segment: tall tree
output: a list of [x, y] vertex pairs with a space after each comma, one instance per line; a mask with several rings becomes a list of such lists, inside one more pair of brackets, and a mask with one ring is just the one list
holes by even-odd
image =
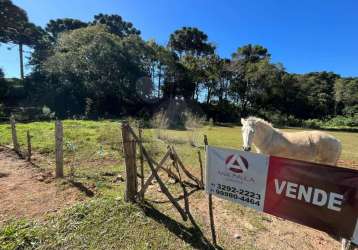
[[170, 67], [174, 65], [177, 59], [174, 53], [173, 53], [163, 46], [159, 45], [153, 40], [149, 40], [146, 44], [148, 49], [146, 57], [147, 69], [151, 78], [151, 80], [156, 86], [156, 91], [157, 91], [156, 95], [158, 99], [161, 97], [161, 90], [165, 79], [165, 75]]
[[173, 32], [170, 36], [168, 46], [172, 49], [177, 52], [180, 57], [183, 55], [199, 56], [204, 55], [211, 54], [215, 51], [215, 46], [208, 42], [208, 36], [202, 31], [194, 27], [184, 27], [180, 29]]
[[334, 114], [335, 101], [334, 100], [334, 87], [336, 80], [339, 76], [331, 72], [315, 72], [302, 75], [297, 78], [303, 91], [306, 93], [306, 99], [305, 103], [309, 106], [306, 118], [323, 118]]
[[184, 72], [189, 75], [185, 77], [187, 81], [190, 79], [190, 82], [185, 83], [185, 89], [187, 90], [191, 89], [192, 91], [190, 94], [190, 99], [197, 99], [199, 95], [199, 89], [204, 80], [205, 75], [204, 73], [205, 61], [204, 57], [214, 53], [215, 49], [215, 46], [208, 42], [208, 36], [202, 31], [194, 27], [184, 27], [180, 29], [173, 32], [170, 36], [168, 44], [168, 47], [177, 54], [180, 60], [179, 61], [186, 69], [180, 72], [184, 75]]
[[82, 114], [86, 111], [99, 115], [107, 113], [112, 114], [117, 114], [127, 112], [126, 108], [132, 104], [136, 104], [138, 100], [136, 85], [136, 81], [145, 75], [142, 59], [145, 52], [144, 43], [138, 36], [132, 36], [121, 38], [113, 34], [109, 33], [104, 25], [96, 25], [78, 29], [61, 35], [56, 45], [54, 52], [43, 65], [43, 69], [47, 71], [50, 78], [58, 78], [58, 85], [53, 87], [58, 91], [56, 99], [62, 104], [56, 107], [63, 110], [55, 110], [59, 113], [66, 114], [67, 110], [72, 113]]
[[34, 24], [29, 22], [26, 12], [22, 9], [15, 5], [9, 0], [0, 0], [0, 36], [0, 42], [5, 43], [13, 43], [19, 45], [20, 71], [20, 75], [23, 80], [24, 76], [23, 50], [24, 45], [30, 46], [34, 46], [43, 34], [43, 30], [39, 27], [35, 26]]
[[188, 86], [190, 83], [192, 86], [193, 91], [191, 94], [191, 99], [196, 100], [197, 102], [200, 93], [200, 89], [206, 80], [205, 70], [206, 64], [206, 60], [205, 56], [198, 56], [186, 55], [182, 57], [179, 61], [186, 69], [187, 74], [191, 77], [186, 79], [191, 79], [191, 82], [188, 82]]
[[8, 0], [0, 0], [0, 42], [7, 42], [11, 39], [14, 34], [16, 34], [20, 32], [18, 29], [18, 25], [25, 22], [28, 22], [28, 18], [26, 13], [24, 10], [17, 6], [12, 3], [12, 1]]
[[358, 114], [358, 78], [340, 78], [336, 80], [335, 85], [335, 100], [337, 104], [336, 106], [336, 110], [337, 114], [354, 115]]
[[68, 18], [64, 18], [62, 19], [50, 20], [47, 24], [45, 28], [46, 31], [50, 34], [52, 38], [57, 39], [58, 35], [63, 32], [68, 31], [74, 30], [80, 28], [86, 27], [89, 25], [88, 24], [77, 19]]
[[120, 37], [123, 37], [131, 35], [140, 35], [140, 31], [134, 27], [132, 23], [130, 22], [124, 21], [121, 16], [117, 15], [98, 14], [94, 16], [94, 21], [91, 23], [94, 25], [100, 24], [105, 25], [108, 27], [110, 32]]
[[236, 52], [232, 54], [232, 59], [235, 60], [247, 62], [255, 63], [261, 60], [266, 59], [270, 59], [270, 55], [268, 52], [268, 50], [260, 45], [255, 45], [249, 44], [242, 47], [238, 48]]
[[204, 73], [205, 76], [203, 80], [203, 88], [206, 89], [206, 103], [209, 104], [213, 97], [217, 98], [219, 104], [223, 102], [227, 98], [228, 90], [229, 85], [231, 76], [229, 70], [230, 60], [220, 58], [218, 55], [214, 54], [203, 58], [205, 66]]
[[192, 76], [184, 65], [178, 61], [174, 61], [176, 62], [171, 63], [166, 71], [164, 82], [162, 89], [164, 98], [169, 98], [171, 99], [175, 97], [183, 98], [187, 100], [191, 100], [196, 87], [192, 84], [193, 82]]
[[270, 55], [267, 50], [267, 49], [259, 45], [255, 45], [253, 46], [249, 44], [237, 49], [237, 52], [232, 54], [232, 60], [230, 68], [232, 78], [231, 79], [230, 90], [231, 96], [235, 103], [239, 105], [242, 113], [245, 117], [248, 113], [249, 109], [255, 110], [260, 106], [265, 93], [265, 86], [270, 81], [267, 79], [272, 77], [275, 70], [270, 63]]

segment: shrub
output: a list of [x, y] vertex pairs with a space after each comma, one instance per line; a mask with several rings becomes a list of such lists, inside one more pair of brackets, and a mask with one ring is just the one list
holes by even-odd
[[322, 120], [314, 119], [306, 120], [303, 125], [306, 127], [313, 128], [351, 128], [358, 127], [358, 115], [353, 115], [355, 116], [337, 116], [330, 119]]
[[45, 105], [42, 108], [42, 115], [44, 119], [53, 119], [55, 116], [55, 112], [51, 112], [51, 109]]
[[282, 114], [281, 112], [273, 111], [264, 111], [266, 112], [262, 112], [260, 116], [269, 121], [276, 126], [281, 127], [285, 126], [296, 127], [301, 127], [302, 125], [302, 120], [298, 119], [291, 115]]
[[185, 128], [188, 130], [194, 130], [202, 127], [204, 122], [205, 118], [198, 115], [196, 115], [189, 111], [186, 111], [184, 114], [185, 124]]
[[167, 116], [165, 111], [163, 110], [153, 115], [151, 122], [151, 126], [154, 128], [161, 129], [167, 129], [169, 126], [169, 120]]

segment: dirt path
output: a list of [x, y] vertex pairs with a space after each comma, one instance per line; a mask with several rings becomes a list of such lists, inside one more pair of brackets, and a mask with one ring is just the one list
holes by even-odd
[[[239, 209], [235, 212], [227, 207], [233, 205], [221, 199], [214, 197], [213, 201], [214, 205], [214, 214], [216, 227], [218, 232], [224, 232], [225, 242], [232, 241], [232, 249], [246, 248], [245, 245], [251, 245], [256, 249], [275, 250], [280, 249], [284, 250], [289, 249], [307, 249], [330, 250], [340, 249], [340, 243], [329, 236], [325, 233], [300, 225], [266, 214], [254, 212], [253, 210], [246, 208]], [[206, 200], [195, 201], [190, 204], [198, 215], [204, 215], [206, 223], [209, 224], [209, 219], [207, 209], [207, 204]], [[259, 223], [253, 223], [252, 219], [256, 216]]]
[[19, 158], [14, 152], [7, 148], [0, 147], [0, 224], [12, 217], [40, 218], [47, 213], [54, 212], [75, 202], [82, 199], [80, 192], [75, 188], [55, 182], [51, 173], [40, 171], [27, 162]]

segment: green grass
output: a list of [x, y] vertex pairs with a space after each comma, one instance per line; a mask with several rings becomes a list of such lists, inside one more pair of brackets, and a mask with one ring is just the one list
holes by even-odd
[[[143, 208], [122, 202], [124, 195], [124, 182], [116, 183], [112, 182], [116, 175], [124, 175], [123, 155], [119, 121], [96, 121], [64, 120], [65, 162], [65, 174], [68, 178], [70, 166], [74, 167], [74, 181], [95, 189], [95, 197], [46, 219], [44, 222], [18, 220], [9, 222], [0, 228], [0, 249], [60, 249], [180, 249], [205, 248], [209, 247], [199, 230], [187, 223], [182, 223], [180, 217], [170, 204], [154, 204], [154, 208], [149, 207]], [[175, 148], [184, 163], [195, 175], [199, 177], [198, 148], [194, 148], [189, 144], [193, 139], [193, 131], [169, 130], [159, 131], [164, 142], [157, 139], [158, 131], [153, 129], [144, 129], [144, 135], [145, 147], [153, 158], [159, 161], [166, 151], [166, 142], [175, 144]], [[35, 163], [47, 170], [54, 171], [54, 122], [35, 122], [26, 124], [17, 124], [18, 136], [22, 150], [26, 151], [26, 131], [30, 130], [33, 148], [39, 155], [35, 154]], [[228, 127], [208, 126], [194, 132], [195, 142], [202, 145], [202, 135], [207, 134], [210, 145], [232, 148], [242, 148], [241, 127], [236, 126]], [[343, 145], [342, 159], [354, 161], [358, 161], [358, 133], [340, 132], [329, 132], [340, 139]], [[258, 230], [267, 230], [264, 225], [265, 216], [231, 203], [226, 203], [225, 208], [243, 215]], [[254, 235], [246, 242], [242, 241], [234, 242], [226, 232], [218, 232], [221, 245], [226, 249], [233, 249], [244, 246], [249, 249], [253, 248]], [[0, 145], [11, 145], [10, 125], [0, 124]], [[206, 222], [200, 214], [195, 217], [206, 235], [210, 235]], [[201, 191], [194, 194], [194, 202], [205, 200]], [[173, 185], [168, 188], [177, 196], [181, 190], [178, 185]], [[158, 198], [156, 192], [151, 192], [147, 197], [154, 200]], [[284, 129], [284, 131], [297, 131], [302, 129]], [[201, 147], [202, 158], [204, 152]], [[147, 174], [150, 169], [146, 168]]]
[[81, 204], [78, 204], [69, 209], [65, 210], [62, 214], [50, 217], [45, 223], [39, 223], [26, 221], [22, 220], [18, 221], [10, 221], [0, 229], [0, 249], [8, 250], [13, 249], [126, 249], [130, 250], [135, 249], [191, 249], [191, 245], [205, 247], [206, 243], [201, 241], [200, 237], [196, 237], [195, 232], [183, 225], [175, 222], [159, 213], [153, 208], [146, 206], [142, 208], [110, 198], [100, 198], [87, 201]]

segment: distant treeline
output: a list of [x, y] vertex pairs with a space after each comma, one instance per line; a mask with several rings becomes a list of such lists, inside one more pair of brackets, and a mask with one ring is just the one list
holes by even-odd
[[[289, 74], [282, 64], [272, 64], [270, 52], [264, 46], [248, 44], [237, 49], [230, 58], [222, 58], [216, 53], [216, 49], [204, 32], [194, 27], [184, 27], [173, 32], [170, 36], [166, 45], [161, 45], [152, 40], [146, 41], [142, 39], [139, 30], [118, 15], [97, 14], [90, 23], [68, 18], [52, 20], [44, 27], [39, 27], [29, 22], [26, 12], [8, 0], [0, 0], [0, 46], [19, 45], [21, 79], [6, 79], [0, 68], [0, 95], [1, 111], [6, 115], [12, 110], [5, 107], [48, 107], [46, 112], [61, 118], [73, 116], [91, 118], [131, 116], [151, 117], [156, 108], [169, 100], [183, 100], [191, 106], [200, 106], [208, 118], [220, 122], [234, 122], [241, 116], [258, 115], [271, 119], [275, 116], [285, 120], [306, 119], [323, 119], [339, 115], [352, 116], [358, 113], [358, 78], [344, 78], [332, 72], [314, 72], [306, 74]], [[29, 56], [31, 71], [26, 77], [23, 73], [23, 54], [24, 46], [31, 49]]]

